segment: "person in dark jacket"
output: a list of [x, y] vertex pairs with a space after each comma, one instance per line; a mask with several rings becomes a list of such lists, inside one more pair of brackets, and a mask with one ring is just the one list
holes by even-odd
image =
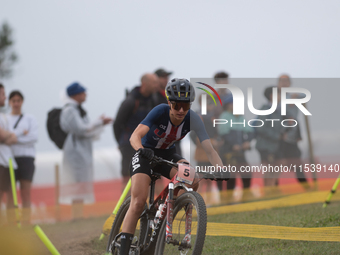
[[[302, 139], [300, 125], [296, 125], [298, 126], [286, 128], [280, 146], [280, 150], [285, 161], [286, 165], [294, 165], [298, 166], [302, 164], [301, 157], [302, 154], [298, 144]], [[299, 109], [294, 105], [291, 104], [287, 106], [287, 119], [293, 119], [298, 120]], [[279, 77], [278, 82], [278, 89], [280, 92], [282, 88], [291, 86], [291, 80], [288, 75], [284, 74]], [[304, 172], [297, 171], [296, 176], [297, 180], [301, 183], [304, 188], [308, 189], [309, 185], [305, 176]], [[293, 93], [287, 95], [291, 98], [302, 98], [305, 96], [300, 94]]]
[[[167, 100], [165, 94], [165, 88], [169, 80], [170, 75], [171, 77], [172, 72], [166, 70], [162, 68], [158, 68], [154, 73], [158, 76], [159, 84], [158, 90], [154, 95], [155, 100], [157, 105], [160, 104], [164, 103], [167, 104]], [[175, 144], [176, 148], [176, 153], [180, 155], [182, 155], [181, 144], [180, 146], [181, 141], [177, 141]]]
[[[261, 128], [256, 128], [256, 148], [260, 155], [261, 159], [261, 163], [267, 165], [269, 164], [273, 166], [278, 165], [282, 158], [280, 146], [284, 132], [284, 127], [281, 125], [272, 125], [272, 123], [268, 121], [265, 121], [265, 119], [273, 119], [282, 121], [283, 119], [280, 112], [282, 110], [278, 107], [274, 112], [269, 115], [264, 116], [262, 115], [257, 117], [257, 119], [261, 119], [264, 124]], [[264, 176], [264, 186], [275, 186], [278, 182], [278, 178], [280, 173], [272, 172], [267, 172]], [[261, 110], [266, 110], [270, 109], [273, 103], [273, 88], [276, 88], [276, 86], [270, 86], [265, 89], [264, 94], [268, 102], [262, 106]], [[279, 90], [277, 95], [278, 104], [279, 106], [280, 97]], [[269, 192], [273, 190], [268, 189]]]
[[[223, 103], [223, 108], [224, 110], [219, 117], [219, 119], [224, 119], [236, 124], [232, 125], [218, 125], [218, 133], [222, 139], [223, 143], [220, 149], [220, 153], [221, 157], [224, 162], [224, 165], [230, 165], [235, 166], [239, 169], [244, 166], [248, 166], [245, 153], [251, 149], [250, 143], [254, 137], [254, 132], [253, 128], [248, 125], [241, 125], [235, 123], [240, 123], [245, 120], [244, 116], [238, 115], [233, 115], [233, 99], [232, 95], [228, 95], [230, 96], [224, 98]], [[250, 190], [252, 174], [247, 172], [240, 172], [240, 176], [242, 180], [243, 186], [243, 199], [246, 200], [251, 198], [251, 194]], [[235, 189], [236, 185], [236, 173], [232, 173], [227, 185], [227, 190], [231, 191]]]
[[129, 140], [131, 135], [140, 122], [146, 117], [150, 110], [157, 105], [153, 95], [158, 89], [159, 83], [157, 75], [149, 73], [147, 73], [142, 76], [141, 81], [141, 85], [133, 88], [126, 98], [122, 103], [119, 109], [113, 125], [113, 129], [115, 138], [117, 140], [122, 157], [121, 165], [122, 165], [121, 173], [123, 177], [123, 189], [130, 178], [129, 171], [129, 167], [132, 156], [135, 151], [131, 146]]
[[154, 95], [157, 101], [155, 102], [158, 104], [166, 103], [167, 105], [167, 101], [165, 93], [165, 88], [169, 80], [169, 78], [172, 73], [172, 72], [164, 70], [163, 68], [159, 68], [154, 72], [157, 76], [158, 77], [159, 85], [158, 90]]

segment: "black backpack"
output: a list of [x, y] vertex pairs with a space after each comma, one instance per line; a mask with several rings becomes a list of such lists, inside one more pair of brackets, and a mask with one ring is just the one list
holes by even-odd
[[56, 145], [59, 149], [62, 149], [66, 139], [67, 135], [67, 133], [62, 130], [60, 126], [60, 117], [62, 109], [63, 108], [55, 108], [48, 112], [47, 125], [47, 130], [50, 138]]

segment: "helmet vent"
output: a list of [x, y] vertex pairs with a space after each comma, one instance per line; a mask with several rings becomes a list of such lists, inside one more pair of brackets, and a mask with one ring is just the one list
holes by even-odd
[[170, 101], [193, 102], [195, 98], [195, 93], [194, 88], [190, 82], [186, 79], [181, 79], [173, 78], [168, 84], [166, 88], [167, 94], [168, 95], [167, 99]]

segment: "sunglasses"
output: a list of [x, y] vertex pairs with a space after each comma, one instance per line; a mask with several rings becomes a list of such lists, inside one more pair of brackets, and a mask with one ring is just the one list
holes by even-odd
[[183, 111], [188, 111], [190, 109], [191, 105], [190, 103], [182, 102], [177, 102], [171, 101], [171, 102], [173, 109], [176, 109], [174, 110], [179, 111], [182, 107], [183, 109]]

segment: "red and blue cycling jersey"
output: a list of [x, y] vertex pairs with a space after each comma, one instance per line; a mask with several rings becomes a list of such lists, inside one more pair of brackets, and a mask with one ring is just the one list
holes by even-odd
[[150, 129], [148, 133], [142, 138], [142, 145], [147, 148], [164, 149], [169, 149], [175, 147], [174, 143], [184, 138], [188, 132], [193, 131], [196, 133], [200, 141], [201, 142], [209, 138], [202, 121], [198, 114], [191, 110], [187, 113], [180, 125], [176, 126], [172, 124], [170, 118], [169, 113], [170, 109], [169, 105], [165, 104], [161, 104], [153, 108], [146, 117], [141, 123], [142, 124], [148, 126]]

